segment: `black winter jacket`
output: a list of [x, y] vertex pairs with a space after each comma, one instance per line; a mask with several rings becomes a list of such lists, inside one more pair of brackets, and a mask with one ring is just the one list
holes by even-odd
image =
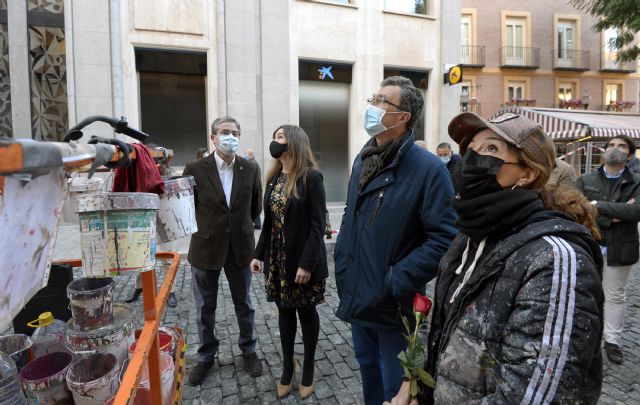
[[[607, 247], [607, 263], [611, 266], [622, 266], [635, 264], [639, 259], [640, 255], [639, 248], [638, 222], [640, 221], [640, 176], [632, 174], [629, 170], [625, 170], [611, 188], [611, 181], [606, 176], [602, 166], [597, 171], [582, 175], [576, 182], [576, 187], [589, 199], [597, 202], [596, 207], [598, 211], [598, 224], [605, 237], [604, 243]], [[634, 203], [626, 203], [632, 199], [636, 199]], [[613, 221], [618, 218], [620, 222]]]
[[[565, 404], [595, 404], [600, 394], [602, 375], [601, 343], [603, 323], [602, 309], [603, 299], [601, 284], [602, 258], [599, 248], [586, 229], [556, 211], [541, 211], [531, 216], [520, 231], [487, 244], [470, 278], [454, 301], [450, 302], [453, 290], [457, 288], [470, 263], [465, 264], [461, 275], [454, 275], [468, 240], [467, 235], [459, 234], [442, 260], [436, 285], [435, 302], [428, 347], [427, 369], [437, 380], [435, 391], [428, 394], [435, 404], [537, 404], [542, 403]], [[472, 248], [466, 261], [471, 262], [475, 253]]]

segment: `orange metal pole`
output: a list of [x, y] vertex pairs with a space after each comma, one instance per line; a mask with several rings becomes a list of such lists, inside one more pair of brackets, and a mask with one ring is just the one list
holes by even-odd
[[157, 327], [159, 327], [160, 319], [156, 306], [156, 280], [155, 269], [142, 273], [142, 281], [144, 308], [145, 323], [149, 322], [153, 322], [155, 332], [152, 338], [151, 345], [147, 360], [148, 364], [149, 377], [151, 396], [153, 404], [162, 404], [162, 384], [160, 368], [160, 357], [158, 336], [157, 331]]
[[[160, 325], [160, 320], [170, 291], [179, 267], [180, 259], [180, 254], [176, 252], [160, 252], [156, 254], [156, 260], [163, 259], [172, 260], [167, 270], [163, 284], [157, 297], [155, 297], [155, 277], [148, 272], [142, 273], [142, 277], [144, 296], [144, 304], [145, 322], [134, 352], [130, 360], [128, 368], [124, 375], [114, 403], [116, 405], [132, 404], [137, 389], [144, 365], [147, 361], [152, 362], [150, 354], [155, 351], [151, 347], [155, 345], [156, 361], [156, 366], [149, 365], [150, 370], [157, 370], [158, 383], [154, 383], [153, 378], [150, 380], [152, 392], [153, 403], [162, 404], [160, 399], [157, 403], [154, 396], [154, 386], [161, 390], [157, 333]], [[149, 300], [149, 281], [153, 282], [152, 294], [155, 298]], [[155, 315], [154, 319], [149, 319], [148, 315]], [[152, 280], [148, 280], [151, 276]]]

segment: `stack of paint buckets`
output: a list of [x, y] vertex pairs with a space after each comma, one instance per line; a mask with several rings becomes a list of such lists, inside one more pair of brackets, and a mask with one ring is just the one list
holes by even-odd
[[70, 283], [67, 288], [72, 317], [67, 324], [66, 335], [67, 347], [79, 358], [70, 366], [66, 376], [66, 382], [76, 404], [103, 404], [115, 393], [119, 385], [117, 376], [120, 367], [127, 357], [127, 348], [134, 340], [134, 331], [133, 312], [130, 306], [123, 304], [113, 304], [113, 295], [115, 283], [112, 278], [79, 278]]

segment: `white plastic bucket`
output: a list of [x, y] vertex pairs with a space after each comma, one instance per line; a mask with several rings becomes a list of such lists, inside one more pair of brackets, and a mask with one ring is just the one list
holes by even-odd
[[85, 177], [74, 177], [69, 184], [69, 193], [63, 204], [63, 220], [68, 223], [78, 223], [79, 221], [76, 206], [75, 197], [82, 195], [94, 194], [100, 192], [104, 183], [103, 179], [96, 177], [89, 178]]
[[135, 329], [133, 319], [132, 310], [130, 306], [117, 303], [113, 305], [113, 322], [104, 326], [89, 330], [84, 330], [74, 322], [73, 318], [67, 323], [66, 338], [67, 345], [71, 351], [80, 356], [95, 353], [109, 353], [115, 356], [120, 365], [128, 358], [128, 347], [136, 340], [134, 335]]
[[67, 386], [72, 394], [75, 405], [102, 405], [115, 394], [119, 385], [118, 376], [119, 364], [114, 355], [97, 353], [85, 357], [74, 362], [69, 368], [66, 374], [66, 380]]
[[167, 242], [176, 240], [197, 232], [197, 225], [195, 217], [195, 206], [194, 191], [195, 181], [193, 176], [182, 176], [180, 177], [163, 177], [165, 184], [165, 194], [160, 196], [159, 207], [157, 222], [158, 240], [161, 242]]
[[156, 194], [146, 193], [101, 193], [76, 197], [77, 207], [79, 213], [81, 236], [81, 247], [84, 276], [100, 276], [117, 275], [134, 271], [146, 271], [154, 268], [156, 245], [156, 214], [159, 204], [159, 199]]
[[[166, 353], [160, 352], [160, 367], [162, 387], [162, 405], [168, 405], [173, 403], [173, 399], [171, 395], [173, 391], [173, 387], [175, 370], [175, 364], [172, 357]], [[152, 405], [151, 398], [149, 374], [147, 365], [145, 366], [140, 381], [139, 388], [136, 395], [135, 402], [136, 404], [145, 405]]]

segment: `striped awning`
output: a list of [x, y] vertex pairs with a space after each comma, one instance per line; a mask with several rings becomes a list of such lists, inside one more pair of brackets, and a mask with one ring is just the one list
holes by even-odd
[[557, 109], [514, 107], [507, 107], [500, 110], [495, 116], [508, 112], [519, 114], [540, 124], [553, 140], [574, 140], [590, 136], [594, 138], [609, 138], [616, 135], [626, 135], [632, 138], [640, 138], [640, 115], [632, 114], [589, 111]]

